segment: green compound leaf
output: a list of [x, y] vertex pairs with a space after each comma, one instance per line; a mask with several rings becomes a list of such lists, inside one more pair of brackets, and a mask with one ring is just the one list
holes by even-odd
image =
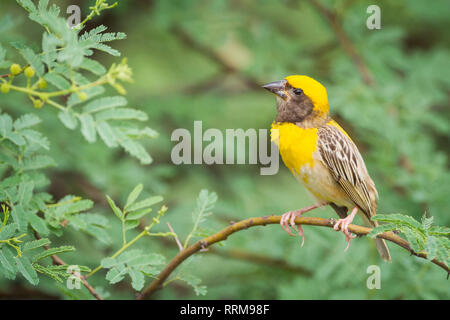
[[123, 220], [124, 216], [123, 212], [119, 209], [113, 200], [107, 195], [106, 196], [107, 200], [109, 204], [113, 211], [120, 220]]
[[97, 113], [96, 114], [96, 121], [115, 120], [134, 120], [145, 121], [149, 118], [148, 117], [146, 113], [140, 110], [129, 108], [114, 108], [116, 109], [112, 109], [101, 111]]
[[32, 266], [28, 258], [23, 256], [19, 258], [18, 257], [14, 257], [18, 271], [28, 280], [31, 284], [36, 285], [39, 283], [38, 275]]
[[62, 76], [54, 72], [50, 72], [45, 75], [44, 78], [46, 81], [53, 85], [60, 90], [68, 90], [71, 86], [71, 84]]
[[397, 224], [395, 225], [404, 225], [409, 227], [418, 229], [422, 229], [422, 224], [420, 223], [410, 216], [399, 214], [391, 214], [387, 215], [377, 214], [376, 216], [372, 217], [372, 220], [385, 222]]
[[60, 254], [67, 252], [70, 252], [75, 251], [75, 247], [71, 246], [61, 246], [59, 247], [51, 248], [40, 253], [34, 256], [32, 260], [33, 262], [37, 262], [45, 258], [49, 257], [53, 255]]
[[136, 203], [135, 203], [128, 207], [127, 211], [131, 212], [134, 211], [135, 211], [152, 206], [164, 200], [162, 196], [152, 196]]
[[69, 110], [63, 110], [65, 111], [61, 111], [58, 113], [58, 117], [64, 125], [65, 126], [70, 129], [73, 130], [77, 127], [78, 123], [77, 119], [73, 111]]
[[106, 275], [106, 280], [107, 280], [111, 283], [109, 284], [114, 284], [121, 281], [124, 278], [128, 271], [123, 265], [121, 265], [110, 269]]
[[41, 119], [35, 115], [33, 114], [25, 114], [21, 116], [21, 117], [14, 121], [14, 129], [16, 130], [20, 130], [34, 126], [40, 123], [41, 121]]
[[152, 208], [147, 208], [145, 209], [138, 210], [128, 213], [127, 212], [126, 219], [129, 220], [137, 220], [143, 217], [149, 213], [152, 212]]
[[116, 136], [113, 128], [106, 122], [101, 121], [103, 122], [98, 122], [96, 127], [99, 135], [106, 145], [111, 148], [112, 147], [117, 147], [118, 145], [117, 141], [116, 140]]
[[88, 142], [92, 143], [96, 141], [96, 132], [95, 123], [93, 117], [89, 114], [83, 114], [79, 117], [81, 124], [81, 131], [83, 135]]
[[124, 208], [125, 209], [135, 202], [136, 200], [139, 196], [143, 189], [143, 185], [142, 184], [138, 184], [129, 195], [127, 199], [126, 204]]
[[144, 287], [145, 279], [145, 278], [142, 272], [139, 270], [133, 268], [129, 268], [128, 273], [131, 279], [131, 283], [134, 290], [139, 291]]
[[50, 143], [47, 137], [43, 136], [40, 132], [30, 129], [26, 129], [22, 131], [21, 130], [22, 135], [28, 140], [29, 144], [34, 144], [39, 146], [43, 148], [44, 149], [49, 150], [50, 148]]
[[90, 59], [85, 57], [82, 62], [80, 66], [82, 69], [89, 71], [98, 76], [100, 76], [106, 73], [106, 68], [101, 64], [95, 60]]
[[114, 96], [112, 97], [104, 97], [94, 100], [90, 102], [85, 106], [84, 105], [83, 112], [86, 113], [92, 113], [123, 106], [127, 105], [127, 101], [124, 97], [120, 96]]
[[23, 247], [22, 250], [24, 253], [28, 251], [36, 249], [50, 244], [50, 240], [46, 238], [42, 238], [42, 239], [26, 242]]

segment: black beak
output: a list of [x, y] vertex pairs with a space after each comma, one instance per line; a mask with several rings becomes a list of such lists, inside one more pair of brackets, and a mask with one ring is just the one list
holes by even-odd
[[283, 99], [283, 100], [287, 98], [287, 94], [285, 90], [285, 88], [287, 81], [285, 80], [281, 80], [279, 81], [274, 81], [262, 86], [264, 88], [272, 93], [276, 94], [278, 96]]

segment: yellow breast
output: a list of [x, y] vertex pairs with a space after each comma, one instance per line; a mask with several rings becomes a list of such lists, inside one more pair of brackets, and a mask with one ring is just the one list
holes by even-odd
[[277, 144], [283, 161], [288, 168], [294, 173], [300, 173], [300, 169], [305, 166], [314, 167], [314, 161], [313, 154], [317, 148], [318, 135], [317, 134], [318, 128], [309, 128], [307, 129], [301, 128], [292, 123], [273, 123], [271, 130], [271, 140]]
[[[290, 170], [319, 201], [324, 203], [333, 202], [340, 206], [345, 206], [350, 208], [354, 205], [345, 193], [342, 188], [338, 188], [336, 182], [330, 173], [329, 169], [321, 161], [320, 153], [317, 151], [318, 147], [318, 128], [302, 128], [292, 123], [273, 123], [271, 131], [271, 140], [277, 144], [284, 163]], [[326, 125], [334, 126], [346, 134], [345, 132], [334, 120], [330, 120]]]

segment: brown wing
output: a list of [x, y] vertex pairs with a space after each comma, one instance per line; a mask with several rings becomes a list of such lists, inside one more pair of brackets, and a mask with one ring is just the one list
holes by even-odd
[[364, 161], [357, 148], [350, 138], [335, 126], [327, 125], [319, 128], [318, 133], [319, 137], [318, 144], [321, 157], [334, 178], [353, 202], [366, 214], [368, 218], [376, 214], [376, 209], [377, 205], [376, 201], [377, 193], [375, 186], [367, 171]]

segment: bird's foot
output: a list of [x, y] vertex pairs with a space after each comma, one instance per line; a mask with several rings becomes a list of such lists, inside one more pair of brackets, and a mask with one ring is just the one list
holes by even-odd
[[345, 235], [345, 239], [347, 243], [347, 248], [343, 251], [346, 252], [350, 246], [350, 243], [352, 239], [356, 237], [356, 236], [351, 233], [348, 229], [349, 224], [350, 225], [354, 218], [357, 212], [358, 208], [356, 206], [352, 211], [350, 215], [343, 219], [339, 219], [335, 224], [333, 228], [334, 230], [338, 231], [342, 231]]
[[304, 232], [302, 226], [295, 223], [295, 219], [304, 213], [319, 207], [323, 205], [321, 204], [316, 204], [312, 206], [311, 206], [298, 210], [294, 211], [290, 211], [282, 215], [280, 222], [281, 228], [286, 231], [289, 235], [294, 236], [296, 235], [292, 233], [292, 232], [290, 228], [291, 227], [296, 229], [298, 234], [302, 237], [302, 241], [301, 246], [303, 247], [305, 241], [305, 237]]
[[294, 236], [296, 235], [291, 232], [290, 226], [297, 229], [298, 234], [302, 237], [302, 241], [301, 246], [305, 245], [304, 244], [305, 238], [303, 229], [301, 225], [296, 225], [295, 222], [295, 218], [299, 216], [304, 213], [302, 210], [298, 210], [294, 211], [291, 211], [286, 213], [282, 215], [280, 222], [282, 229], [286, 231], [289, 235]]

